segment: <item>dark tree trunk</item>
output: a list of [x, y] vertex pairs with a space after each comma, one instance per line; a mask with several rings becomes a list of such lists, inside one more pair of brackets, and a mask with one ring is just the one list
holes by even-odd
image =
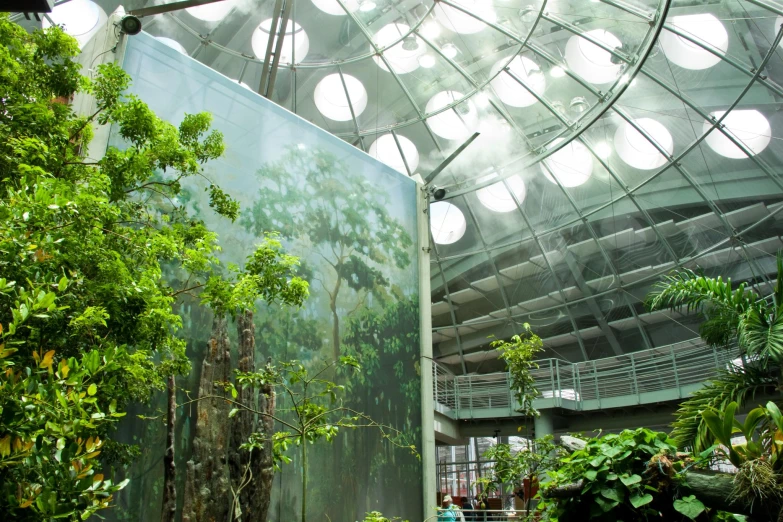
[[[210, 399], [197, 402], [192, 457], [188, 462], [183, 513], [183, 522], [227, 522], [232, 498], [230, 490], [229, 470], [227, 464], [228, 434], [228, 416], [230, 405], [226, 400]], [[225, 317], [215, 317], [213, 321], [212, 334], [203, 363], [199, 385], [199, 398], [218, 393], [214, 381], [228, 382], [230, 371], [230, 346], [227, 330], [227, 321]]]
[[[252, 467], [254, 475], [253, 491], [248, 491], [249, 498], [248, 505], [251, 513], [255, 513], [256, 518], [252, 518], [252, 522], [266, 522], [271, 499], [271, 493], [274, 476], [274, 467], [271, 437], [274, 432], [274, 421], [269, 416], [261, 416], [258, 420], [257, 430], [263, 433], [266, 440], [263, 451], [254, 450]], [[274, 387], [266, 386], [260, 390], [259, 399], [259, 410], [269, 415], [274, 415], [276, 411], [276, 397]]]
[[175, 449], [176, 402], [176, 386], [175, 375], [168, 376], [168, 385], [167, 398], [168, 402], [167, 423], [166, 448], [164, 459], [164, 479], [163, 498], [161, 514], [161, 522], [174, 522], [176, 514], [177, 502], [176, 490]]
[[[270, 504], [273, 473], [271, 458], [271, 444], [266, 444], [263, 451], [255, 450], [251, 452], [239, 448], [253, 432], [258, 431], [265, 437], [271, 437], [274, 426], [265, 424], [263, 415], [254, 423], [254, 414], [241, 410], [231, 420], [229, 455], [229, 465], [234, 493], [240, 491], [237, 510], [235, 505], [232, 520], [247, 522], [265, 522]], [[250, 372], [255, 370], [255, 329], [252, 312], [246, 311], [237, 318], [238, 344], [238, 370], [242, 372]], [[237, 387], [238, 392], [237, 401], [256, 408], [253, 388]], [[260, 410], [273, 415], [274, 411], [268, 412], [269, 402], [263, 394], [267, 389], [261, 391]], [[270, 457], [267, 467], [266, 455]]]

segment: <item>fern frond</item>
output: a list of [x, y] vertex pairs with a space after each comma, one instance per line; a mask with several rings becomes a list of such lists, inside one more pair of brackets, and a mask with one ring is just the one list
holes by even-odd
[[776, 379], [761, 367], [747, 364], [745, 367], [735, 367], [721, 372], [701, 389], [693, 393], [691, 397], [681, 403], [676, 415], [677, 419], [672, 425], [673, 430], [670, 435], [680, 449], [691, 447], [697, 452], [701, 452], [711, 446], [715, 441], [702, 416], [702, 412], [710, 408], [722, 411], [732, 402], [737, 402], [741, 407], [758, 393], [775, 390], [776, 384]]

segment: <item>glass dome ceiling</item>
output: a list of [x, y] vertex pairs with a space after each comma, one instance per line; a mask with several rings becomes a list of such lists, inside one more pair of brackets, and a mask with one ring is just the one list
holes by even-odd
[[[699, 317], [647, 312], [642, 302], [652, 283], [674, 268], [688, 267], [753, 283], [762, 294], [770, 293], [783, 227], [783, 151], [780, 138], [783, 67], [780, 45], [783, 4], [769, 0], [287, 0], [288, 24], [280, 23], [273, 0], [225, 0], [214, 4], [143, 18], [144, 29], [225, 75], [240, 82], [405, 173], [428, 175], [475, 132], [481, 133], [428, 186], [446, 189], [446, 197], [432, 207], [432, 286], [434, 355], [458, 373], [494, 371], [501, 367], [487, 336], [508, 337], [527, 323], [543, 338], [550, 355], [572, 361], [599, 358], [697, 337]], [[264, 74], [275, 62], [269, 35], [283, 37], [276, 75]], [[60, 1], [52, 18], [59, 22], [69, 4], [84, 9], [89, 0]], [[171, 2], [125, 0], [125, 11]], [[95, 0], [105, 14], [122, 3], [117, 0]]]

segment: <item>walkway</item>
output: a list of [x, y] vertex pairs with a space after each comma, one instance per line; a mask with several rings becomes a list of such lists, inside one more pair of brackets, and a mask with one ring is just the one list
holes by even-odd
[[[709, 347], [698, 339], [615, 357], [576, 363], [571, 363], [557, 359], [538, 360], [539, 369], [534, 371], [536, 386], [542, 395], [533, 404], [538, 409], [560, 408], [577, 411], [587, 411], [656, 403], [682, 399], [698, 389], [720, 369], [726, 369], [737, 356], [736, 349], [726, 350]], [[437, 411], [453, 419], [481, 419], [519, 416], [518, 404], [511, 391], [508, 372], [457, 376], [438, 364], [434, 364], [434, 404]]]

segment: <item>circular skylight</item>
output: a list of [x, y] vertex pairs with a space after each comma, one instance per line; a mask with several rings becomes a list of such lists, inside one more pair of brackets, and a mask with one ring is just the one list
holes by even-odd
[[[69, 2], [56, 6], [48, 16], [53, 20], [55, 24], [63, 26], [64, 31], [75, 38], [78, 42], [80, 47], [83, 47], [95, 33], [99, 29], [99, 25], [107, 19], [105, 11], [91, 0], [72, 0]], [[52, 25], [45, 16], [41, 27], [47, 28]]]
[[445, 245], [454, 243], [463, 237], [466, 231], [466, 220], [461, 210], [451, 203], [441, 201], [432, 203], [429, 207], [430, 224], [432, 236], [435, 243]]
[[[466, 139], [476, 127], [478, 122], [477, 110], [471, 101], [466, 101], [427, 119], [429, 126], [436, 135], [449, 140]], [[431, 98], [426, 105], [426, 113], [434, 112], [463, 98], [463, 94], [456, 91], [442, 91]]]
[[[686, 69], [697, 70], [710, 68], [720, 62], [721, 58], [688, 39], [669, 31], [665, 29], [660, 36], [660, 44], [668, 60], [677, 65]], [[675, 26], [678, 30], [725, 53], [728, 48], [728, 34], [723, 24], [713, 14], [696, 14], [692, 15], [676, 16], [672, 18], [671, 25]]]
[[186, 55], [188, 54], [185, 48], [177, 41], [170, 38], [164, 37], [157, 37], [155, 38], [165, 45], [181, 53], [182, 54]]
[[[519, 78], [522, 82], [539, 95], [543, 93], [546, 87], [546, 78], [536, 63], [526, 57], [518, 56], [512, 60], [507, 69], [502, 72], [492, 80], [491, 85], [495, 92], [502, 101], [508, 105], [516, 107], [526, 107], [536, 103], [538, 99], [513, 77]], [[503, 68], [507, 60], [503, 59], [495, 64], [490, 75], [494, 75]]]
[[[770, 123], [763, 114], [756, 110], [733, 110], [722, 122], [726, 130], [746, 147], [754, 155], [759, 153], [767, 147], [771, 140], [771, 130]], [[717, 153], [727, 158], [738, 159], [746, 158], [747, 154], [720, 131], [715, 129], [707, 135], [705, 140], [708, 146]], [[724, 115], [726, 111], [717, 111], [710, 114], [717, 119]], [[703, 126], [703, 132], [709, 131], [712, 122], [705, 122]]]
[[[378, 31], [373, 38], [377, 46], [383, 48], [398, 40], [397, 44], [383, 51], [383, 56], [395, 72], [402, 74], [411, 72], [420, 66], [419, 57], [427, 50], [423, 41], [415, 35], [409, 35], [410, 29], [408, 25], [400, 23], [393, 23], [385, 26]], [[373, 56], [374, 61], [384, 70], [388, 71], [386, 64], [380, 56]], [[404, 39], [399, 41], [404, 35], [408, 35]]]
[[[295, 46], [293, 58], [298, 62], [302, 62], [306, 56], [309, 50], [309, 37], [299, 24], [288, 22], [280, 55], [280, 63], [291, 63], [292, 57], [292, 46]], [[254, 53], [261, 61], [265, 58], [272, 21], [272, 19], [267, 19], [260, 24], [253, 33], [251, 44]], [[275, 36], [273, 44], [273, 53], [277, 42], [277, 37]]]
[[[326, 13], [331, 15], [340, 16], [346, 15], [346, 12], [337, 0], [312, 0], [312, 2], [317, 8]], [[348, 11], [352, 13], [358, 11], [361, 3], [357, 0], [342, 0]]]
[[228, 15], [237, 3], [237, 0], [223, 0], [215, 3], [187, 8], [186, 11], [192, 16], [200, 20], [207, 22], [216, 22], [220, 21]]
[[[559, 184], [564, 187], [575, 187], [583, 184], [588, 181], [592, 174], [593, 168], [593, 158], [589, 151], [581, 142], [572, 141], [543, 161], [539, 168], [550, 182]], [[553, 141], [552, 146], [560, 144], [564, 139], [559, 138]]]
[[[617, 78], [623, 66], [612, 62], [612, 56], [610, 52], [583, 37], [575, 35], [569, 38], [566, 47], [565, 59], [570, 69], [590, 83], [599, 84], [609, 83]], [[621, 47], [622, 43], [614, 34], [602, 29], [597, 29], [584, 33], [611, 48]]]
[[352, 119], [351, 107], [353, 110], [353, 116], [358, 117], [366, 108], [368, 100], [367, 92], [362, 83], [351, 75], [343, 74], [341, 79], [340, 73], [335, 73], [327, 76], [320, 81], [314, 90], [314, 98], [317, 108], [325, 117], [337, 121], [348, 121]]
[[452, 0], [453, 3], [464, 8], [475, 15], [468, 14], [454, 7], [438, 2], [434, 9], [435, 17], [443, 26], [452, 31], [461, 34], [473, 34], [483, 30], [487, 25], [483, 20], [490, 22], [495, 22], [496, 18], [492, 0]]
[[[406, 161], [411, 173], [414, 173], [419, 164], [419, 155], [416, 147], [412, 141], [403, 136], [397, 135], [398, 147], [395, 138], [392, 134], [384, 134], [372, 143], [367, 154], [374, 157], [383, 163], [396, 170], [404, 174], [408, 173], [405, 166]], [[401, 148], [405, 158], [399, 153]]]
[[[518, 208], [517, 201], [521, 204], [524, 200], [526, 195], [526, 189], [523, 179], [518, 175], [514, 175], [503, 180], [478, 190], [476, 194], [480, 202], [487, 208], [492, 211], [500, 213], [504, 213], [512, 211]], [[497, 177], [495, 174], [478, 180], [480, 182]], [[509, 188], [513, 191], [513, 198]]]
[[634, 123], [648, 135], [650, 139], [646, 137], [629, 123], [625, 122], [617, 129], [614, 139], [615, 149], [622, 160], [632, 167], [643, 170], [649, 170], [663, 166], [668, 160], [650, 140], [651, 139], [671, 156], [673, 149], [673, 139], [668, 130], [659, 122], [650, 118], [633, 119]]

